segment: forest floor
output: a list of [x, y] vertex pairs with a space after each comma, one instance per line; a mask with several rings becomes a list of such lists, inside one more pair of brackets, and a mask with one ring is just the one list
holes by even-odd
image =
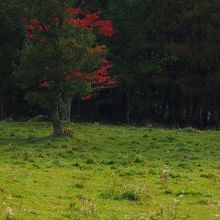
[[95, 124], [79, 124], [65, 125], [66, 127], [71, 126], [75, 132], [73, 138], [54, 138], [49, 136], [52, 132], [51, 124], [45, 123], [2, 123], [0, 125], [0, 219], [6, 219], [5, 209], [13, 211], [12, 219], [23, 220], [63, 220], [67, 219], [82, 220], [87, 219], [102, 220], [129, 220], [162, 219], [166, 220], [185, 219], [195, 219], [199, 220], [220, 219], [220, 192], [219, 188], [220, 178], [219, 172], [220, 166], [220, 131], [199, 131], [189, 128], [178, 130], [173, 130], [154, 128], [141, 128], [125, 126], [111, 126]]

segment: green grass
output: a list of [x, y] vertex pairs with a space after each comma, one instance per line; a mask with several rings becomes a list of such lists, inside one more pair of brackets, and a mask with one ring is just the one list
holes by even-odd
[[0, 219], [5, 219], [5, 209], [10, 206], [13, 211], [13, 219], [25, 220], [92, 219], [116, 220], [131, 219], [143, 220], [148, 219], [163, 219], [167, 220], [182, 219], [196, 219], [201, 220], [218, 219], [220, 214], [219, 187], [220, 131], [206, 131], [198, 132], [194, 129], [173, 130], [119, 126], [108, 126], [96, 124], [77, 124], [69, 125], [75, 130], [73, 138], [54, 138], [49, 136], [52, 132], [50, 124], [44, 123], [0, 123]]

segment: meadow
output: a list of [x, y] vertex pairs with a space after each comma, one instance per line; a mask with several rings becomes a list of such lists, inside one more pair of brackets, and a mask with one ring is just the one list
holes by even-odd
[[115, 126], [96, 124], [66, 124], [65, 127], [71, 127], [74, 131], [73, 137], [51, 138], [52, 128], [49, 123], [29, 123], [1, 122], [0, 127], [0, 219], [5, 220], [7, 216], [6, 210], [10, 207], [12, 212], [8, 218], [22, 220], [66, 220], [70, 219], [79, 220], [89, 219], [94, 220], [156, 220], [162, 219], [166, 220], [185, 219], [199, 220], [220, 219], [220, 192], [219, 188], [220, 178], [219, 174], [220, 164], [220, 131], [201, 131], [191, 128], [173, 130], [148, 127]]

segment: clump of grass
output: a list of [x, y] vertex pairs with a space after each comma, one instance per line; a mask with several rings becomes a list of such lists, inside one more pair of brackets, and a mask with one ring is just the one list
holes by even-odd
[[134, 158], [134, 163], [143, 163], [144, 162], [144, 158], [140, 155], [136, 155]]
[[135, 163], [143, 163], [144, 161], [144, 160], [143, 156], [139, 155], [139, 154], [132, 153], [130, 154], [125, 155], [123, 154], [119, 154], [119, 161], [120, 161], [119, 163], [124, 166], [130, 166]]
[[79, 162], [75, 161], [72, 163], [73, 168], [74, 167], [80, 167], [80, 166]]
[[125, 155], [119, 154], [119, 158], [120, 164], [124, 166], [131, 165], [133, 161], [132, 160], [128, 155]]
[[105, 191], [106, 192], [101, 193], [101, 197], [104, 199], [114, 199], [115, 195], [118, 193], [119, 181], [117, 174], [113, 173], [112, 173], [110, 177], [111, 177], [111, 181], [109, 183], [109, 190]]
[[190, 133], [200, 133], [202, 132], [197, 129], [190, 127], [186, 127], [182, 129], [183, 132]]
[[212, 179], [210, 178], [215, 179], [216, 178], [215, 174], [211, 173], [203, 173], [205, 174], [201, 174], [200, 177], [207, 178], [208, 179]]
[[208, 205], [208, 200], [206, 199], [202, 199], [198, 201], [197, 204], [204, 205]]
[[8, 151], [9, 149], [9, 151], [15, 149], [15, 147], [12, 143], [8, 143], [6, 147]]
[[78, 195], [77, 194], [76, 199], [77, 202], [70, 203], [69, 209], [71, 218], [69, 219], [90, 219], [90, 217], [94, 217], [91, 219], [98, 219], [96, 218], [95, 218], [97, 209], [95, 203], [88, 198], [83, 195]]
[[185, 196], [201, 196], [204, 194], [202, 192], [188, 191], [182, 191], [177, 193], [176, 192], [176, 196], [182, 197]]
[[158, 173], [153, 169], [149, 169], [148, 173], [151, 175], [156, 175]]
[[84, 199], [84, 208], [82, 209], [84, 213], [85, 212], [86, 214], [93, 215], [94, 215], [96, 211], [96, 205], [92, 202], [90, 200], [86, 199], [85, 201]]
[[57, 156], [62, 157], [64, 158], [65, 156], [65, 154], [63, 150], [61, 149], [59, 149], [57, 153]]
[[176, 141], [176, 137], [172, 136], [170, 136], [170, 135], [166, 137], [166, 141], [171, 142], [172, 142]]
[[111, 159], [107, 160], [103, 160], [102, 159], [101, 164], [108, 165], [112, 165], [116, 164], [116, 161]]
[[4, 193], [5, 191], [5, 189], [1, 187], [0, 188], [0, 193]]
[[76, 202], [71, 202], [69, 205], [68, 209], [66, 211], [63, 215], [63, 217], [67, 218], [68, 219], [74, 219], [72, 218], [76, 219], [80, 219], [81, 215], [80, 217], [80, 208]]
[[160, 214], [160, 213], [155, 212], [152, 212], [148, 213], [144, 213], [138, 214], [137, 219], [138, 220], [157, 220], [164, 219]]
[[[133, 219], [142, 220], [175, 220], [179, 219], [178, 216], [179, 211], [180, 207], [181, 200], [174, 199], [172, 204], [170, 205], [162, 205], [158, 208], [160, 209], [155, 209], [153, 212], [143, 213], [138, 214], [136, 218], [133, 218], [127, 215], [125, 218], [125, 219], [129, 219], [129, 220]], [[188, 209], [185, 216], [185, 217], [180, 219], [190, 219], [190, 215], [189, 217]]]
[[84, 184], [80, 183], [78, 183], [74, 185], [74, 187], [80, 189], [84, 188]]
[[31, 159], [32, 155], [32, 152], [30, 151], [26, 151], [28, 150], [24, 151], [22, 154], [22, 157], [24, 161], [32, 161], [32, 157]]
[[134, 176], [135, 175], [134, 170], [128, 169], [130, 170], [123, 170], [119, 169], [116, 171], [119, 176], [122, 177]]
[[94, 146], [93, 145], [92, 150], [96, 151], [100, 151], [102, 149], [100, 147]]
[[95, 158], [90, 155], [86, 158], [86, 164], [93, 164], [97, 162]]
[[143, 187], [133, 184], [131, 184], [127, 185], [125, 184], [121, 186], [118, 186], [105, 192], [101, 194], [101, 197], [105, 199], [122, 200], [126, 200], [135, 202], [143, 200], [146, 196], [147, 197], [149, 198], [150, 196], [146, 194], [144, 194], [145, 187]]
[[65, 148], [65, 153], [70, 155], [73, 154], [78, 151], [82, 151], [82, 148], [77, 146], [69, 146]]
[[169, 178], [176, 179], [180, 179], [182, 177], [178, 174], [176, 174], [171, 172], [169, 176], [171, 177]]
[[62, 147], [60, 148], [64, 149], [68, 149], [70, 147], [66, 144], [64, 144], [60, 146]]
[[59, 159], [54, 159], [53, 161], [52, 159], [52, 164], [57, 167], [63, 167], [63, 165]]
[[15, 133], [10, 133], [9, 136], [11, 137], [15, 137], [16, 136]]
[[140, 201], [141, 199], [141, 193], [139, 188], [137, 187], [132, 187], [134, 188], [129, 188], [125, 189], [125, 191], [121, 193], [121, 194], [118, 198], [118, 199], [123, 200], [136, 201]]
[[173, 194], [174, 193], [170, 190], [168, 189], [164, 191], [164, 194], [169, 195]]

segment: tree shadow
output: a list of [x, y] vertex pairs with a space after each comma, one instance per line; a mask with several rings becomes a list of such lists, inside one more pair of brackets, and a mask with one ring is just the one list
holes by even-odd
[[0, 137], [0, 146], [6, 146], [10, 145], [25, 148], [30, 148], [42, 146], [45, 147], [51, 147], [51, 145], [57, 146], [56, 144], [62, 143], [65, 140], [69, 140], [65, 137], [55, 137], [51, 135], [50, 136], [48, 135], [49, 136], [33, 137], [23, 136], [5, 137]]

